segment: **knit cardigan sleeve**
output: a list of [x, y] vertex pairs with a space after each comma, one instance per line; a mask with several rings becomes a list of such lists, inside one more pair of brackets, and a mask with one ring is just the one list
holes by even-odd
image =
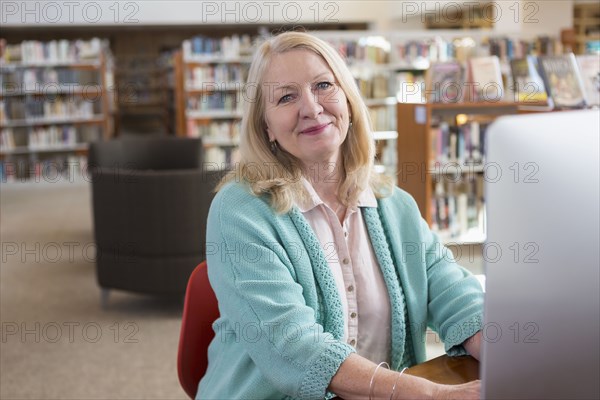
[[[297, 263], [309, 263], [299, 251], [293, 254], [285, 250], [291, 244], [286, 242], [277, 220], [289, 217], [275, 215], [265, 200], [248, 194], [240, 184], [227, 186], [218, 193], [213, 202], [209, 213], [207, 239], [207, 255], [209, 279], [218, 299], [221, 316], [239, 325], [236, 331], [253, 333], [241, 336], [242, 347], [266, 380], [283, 393], [293, 398], [312, 399], [324, 399], [329, 383], [341, 364], [354, 349], [350, 346], [332, 337], [316, 320], [315, 309], [307, 305], [303, 287], [295, 280]], [[303, 243], [294, 243], [297, 250]]]
[[[406, 278], [411, 287], [406, 289], [409, 293], [409, 306], [418, 321], [425, 320], [426, 324], [439, 334], [448, 355], [455, 356], [467, 354], [462, 343], [483, 328], [483, 291], [478, 281], [471, 273], [456, 262], [451, 251], [441, 243], [438, 237], [429, 227], [426, 221], [421, 217], [417, 204], [408, 193], [396, 188], [392, 197], [388, 198], [386, 209], [394, 221], [400, 222], [396, 229], [400, 231], [396, 245], [402, 246], [397, 252], [403, 260], [409, 260], [404, 265], [408, 270]], [[425, 318], [421, 319], [423, 313]]]
[[451, 251], [440, 242], [436, 234], [431, 231], [425, 221], [421, 219], [421, 226], [422, 236], [425, 252], [424, 256], [427, 267], [428, 283], [428, 324], [437, 332], [444, 343], [447, 354], [451, 356], [467, 355], [462, 343], [482, 329], [483, 321], [483, 291], [477, 279], [467, 270], [455, 262]]

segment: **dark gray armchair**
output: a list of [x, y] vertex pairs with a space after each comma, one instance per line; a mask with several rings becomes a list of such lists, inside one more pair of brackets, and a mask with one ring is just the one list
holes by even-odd
[[118, 289], [142, 293], [161, 294], [184, 294], [188, 278], [195, 266], [205, 259], [205, 237], [207, 213], [214, 194], [213, 189], [223, 175], [223, 171], [213, 171], [203, 168], [201, 157], [202, 147], [200, 139], [170, 138], [159, 137], [155, 138], [116, 140], [108, 142], [96, 142], [91, 145], [89, 163], [92, 174], [92, 195], [95, 237], [97, 246], [97, 279], [102, 291], [102, 303], [106, 304], [109, 289]]

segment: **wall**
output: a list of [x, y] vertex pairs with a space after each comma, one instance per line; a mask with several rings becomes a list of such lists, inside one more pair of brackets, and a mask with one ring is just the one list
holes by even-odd
[[367, 22], [373, 30], [422, 30], [424, 15], [434, 13], [443, 15], [461, 5], [468, 9], [476, 3], [488, 4], [487, 8], [495, 22], [494, 32], [503, 33], [520, 33], [527, 37], [542, 34], [558, 35], [560, 29], [572, 26], [574, 0], [521, 0], [471, 1], [467, 0], [407, 1], [379, 0], [375, 1], [357, 0], [330, 1], [324, 0], [292, 1], [165, 1], [73, 1], [69, 0], [51, 1], [22, 1], [0, 0], [0, 22], [6, 27], [57, 26], [142, 26], [189, 25], [193, 26], [223, 24], [260, 24], [271, 23], [304, 24], [346, 22]]
[[0, 0], [0, 9], [2, 17], [0, 22], [8, 26], [30, 26], [36, 24], [42, 24], [55, 26], [76, 25], [169, 25], [287, 23], [319, 23], [369, 21], [376, 27], [382, 24], [389, 14], [387, 10], [394, 7], [394, 1], [325, 1], [321, 0], [301, 1], [170, 1], [59, 1], [20, 1]]
[[460, 5], [468, 12], [477, 3], [483, 5], [486, 17], [494, 21], [494, 32], [501, 34], [515, 33], [527, 38], [538, 35], [550, 35], [557, 36], [562, 28], [572, 27], [573, 17], [573, 0], [554, 0], [550, 1], [530, 0], [508, 0], [486, 1], [465, 1], [411, 1], [397, 2], [395, 7], [390, 9], [390, 18], [386, 22], [393, 30], [417, 30], [423, 28], [425, 15], [437, 14], [440, 19], [451, 14]]

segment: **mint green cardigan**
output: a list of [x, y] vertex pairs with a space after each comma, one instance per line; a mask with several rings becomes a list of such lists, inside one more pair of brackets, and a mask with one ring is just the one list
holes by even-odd
[[[209, 367], [199, 385], [197, 399], [320, 399], [333, 397], [326, 389], [342, 362], [355, 350], [342, 340], [344, 324], [342, 306], [333, 276], [319, 242], [305, 218], [297, 208], [281, 215], [274, 212], [266, 198], [252, 195], [247, 187], [239, 183], [230, 183], [217, 193], [209, 212], [207, 230], [207, 255], [209, 279], [218, 299], [220, 317], [213, 325], [216, 335], [208, 349]], [[391, 196], [378, 200], [378, 208], [362, 208], [370, 238], [386, 283], [392, 307], [392, 341], [390, 358], [394, 369], [401, 368], [406, 339], [412, 347], [412, 363], [425, 361], [425, 334], [427, 325], [439, 333], [449, 355], [466, 354], [461, 343], [482, 328], [483, 292], [476, 278], [454, 262], [451, 252], [442, 246], [420, 215], [416, 204], [410, 195], [396, 187]]]

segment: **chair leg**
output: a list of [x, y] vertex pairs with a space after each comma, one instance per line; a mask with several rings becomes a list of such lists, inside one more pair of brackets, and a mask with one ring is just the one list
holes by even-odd
[[100, 299], [101, 306], [104, 310], [105, 309], [108, 307], [108, 303], [110, 291], [110, 289], [106, 288], [101, 288]]

